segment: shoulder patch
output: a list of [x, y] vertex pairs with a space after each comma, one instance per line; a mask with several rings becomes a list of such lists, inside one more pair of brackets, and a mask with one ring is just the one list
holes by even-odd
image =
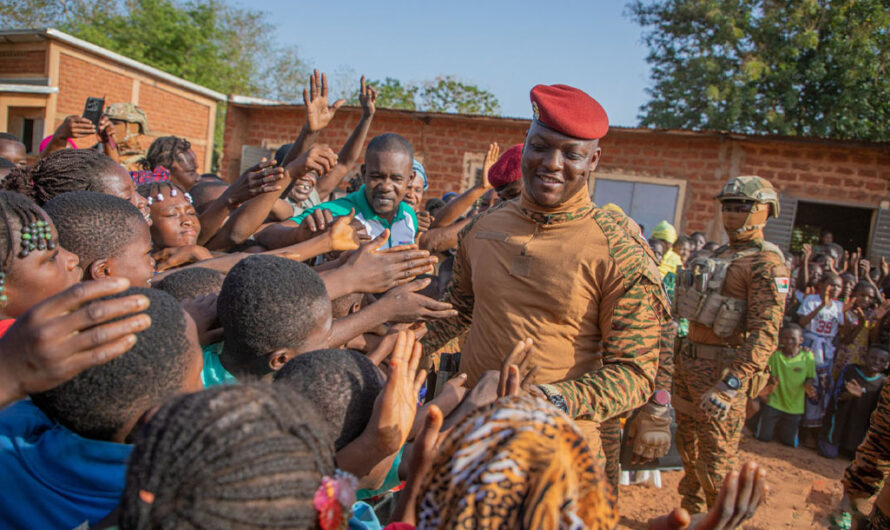
[[789, 291], [790, 277], [778, 277], [773, 279], [774, 281], [778, 292], [782, 294], [787, 294]]

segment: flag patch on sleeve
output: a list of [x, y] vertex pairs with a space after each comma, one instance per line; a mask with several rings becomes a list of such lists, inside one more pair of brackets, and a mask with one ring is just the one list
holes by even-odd
[[775, 283], [778, 293], [784, 293], [782, 294], [788, 293], [789, 289], [789, 281], [790, 281], [788, 277], [774, 278]]

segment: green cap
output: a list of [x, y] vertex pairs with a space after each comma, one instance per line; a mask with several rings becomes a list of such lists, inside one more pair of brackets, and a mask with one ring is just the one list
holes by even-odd
[[775, 189], [769, 181], [763, 178], [756, 176], [741, 176], [730, 179], [724, 186], [715, 199], [722, 201], [727, 200], [737, 200], [754, 201], [760, 203], [770, 204], [771, 209], [769, 214], [773, 217], [779, 217], [779, 202], [778, 195]]
[[132, 103], [113, 103], [106, 107], [104, 113], [108, 118], [116, 120], [139, 124], [141, 133], [146, 135], [149, 131], [146, 115], [144, 111]]

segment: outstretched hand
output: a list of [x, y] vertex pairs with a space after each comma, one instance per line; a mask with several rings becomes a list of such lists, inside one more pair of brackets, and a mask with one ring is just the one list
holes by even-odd
[[406, 441], [413, 424], [417, 411], [418, 397], [427, 375], [425, 371], [417, 371], [422, 355], [422, 345], [416, 340], [413, 331], [399, 332], [390, 360], [390, 372], [385, 387], [377, 399], [366, 432], [370, 431], [375, 439], [377, 451], [382, 455], [389, 455], [398, 451]]
[[[733, 471], [725, 478], [715, 504], [704, 516], [696, 516], [692, 529], [697, 530], [729, 530], [737, 527], [752, 517], [769, 492], [769, 488], [766, 482], [766, 472], [754, 462], [748, 462], [738, 471]], [[678, 530], [688, 528], [691, 520], [686, 510], [679, 508], [669, 514], [650, 521], [650, 530]]]
[[410, 282], [418, 275], [432, 272], [437, 259], [424, 250], [419, 250], [412, 246], [398, 247], [387, 249], [381, 249], [389, 237], [389, 229], [385, 231], [371, 241], [363, 245], [346, 259], [344, 266], [349, 267], [355, 276], [361, 278], [362, 292], [373, 293], [381, 293]]
[[494, 143], [490, 144], [488, 151], [485, 157], [483, 165], [482, 184], [482, 188], [486, 190], [493, 188], [488, 178], [491, 167], [498, 161], [500, 152], [498, 143]]
[[536, 376], [540, 368], [532, 363], [530, 355], [533, 343], [532, 339], [528, 338], [518, 342], [512, 351], [504, 360], [501, 365], [497, 394], [499, 398], [518, 395], [523, 391], [530, 393]]
[[307, 126], [310, 132], [314, 133], [318, 132], [327, 127], [339, 108], [345, 104], [345, 99], [340, 99], [333, 103], [333, 105], [328, 106], [328, 87], [326, 73], [319, 74], [317, 68], [310, 77], [310, 86], [309, 90], [304, 89], [303, 94], [303, 98], [307, 111]]
[[263, 158], [260, 163], [249, 168], [233, 183], [228, 192], [228, 205], [233, 208], [262, 193], [281, 191], [283, 188], [281, 181], [284, 177], [284, 169], [276, 166], [277, 162], [273, 159], [269, 160]]
[[387, 321], [396, 322], [413, 322], [424, 319], [447, 318], [457, 316], [457, 311], [453, 309], [451, 304], [435, 300], [418, 293], [430, 284], [431, 280], [428, 278], [419, 280], [394, 288], [381, 298], [376, 304], [380, 304], [379, 308], [387, 317]]
[[98, 299], [125, 291], [130, 285], [126, 279], [112, 278], [80, 283], [36, 305], [18, 319], [0, 339], [0, 406], [27, 395], [48, 390], [69, 380], [88, 368], [106, 363], [129, 350], [136, 342], [136, 334], [148, 328], [152, 322], [147, 314], [137, 314], [148, 308], [150, 300], [142, 294], [107, 300]]
[[359, 95], [359, 99], [364, 115], [369, 116], [373, 116], [377, 110], [375, 105], [378, 94], [376, 90], [370, 85], [366, 84], [365, 76], [362, 76], [360, 82], [361, 86]]

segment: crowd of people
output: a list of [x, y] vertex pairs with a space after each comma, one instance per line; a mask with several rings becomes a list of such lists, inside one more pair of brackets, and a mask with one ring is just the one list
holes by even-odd
[[[843, 252], [828, 235], [796, 257], [763, 240], [762, 226], [780, 207], [773, 186], [756, 176], [731, 179], [719, 194], [728, 244], [709, 242], [702, 232], [682, 236], [665, 220], [645, 240], [638, 225], [615, 205], [594, 206], [587, 189], [609, 126], [605, 110], [585, 92], [565, 85], [535, 86], [530, 93], [533, 118], [524, 142], [504, 150], [491, 143], [480, 182], [462, 193], [425, 198], [431, 178], [406, 138], [390, 131], [368, 139], [378, 94], [360, 82], [361, 118], [339, 151], [316, 140], [344, 102], [329, 102], [326, 77], [314, 72], [305, 95], [306, 121], [297, 138], [229, 183], [200, 169], [188, 140], [167, 135], [147, 143], [148, 117], [132, 103], [110, 104], [99, 123], [71, 115], [42, 143], [37, 161], [29, 161], [23, 142], [9, 133], [0, 134], [0, 478], [0, 528], [614, 528], [617, 524], [619, 452], [623, 437], [638, 461], [656, 461], [672, 447], [671, 423], [685, 468], [681, 507], [667, 506], [651, 528], [733, 528], [750, 518], [768, 495], [766, 472], [755, 463], [737, 464], [737, 445], [745, 422], [759, 439], [807, 445], [830, 457], [855, 458], [844, 481], [847, 524], [869, 514], [863, 503], [879, 488], [890, 420], [890, 395], [881, 388], [890, 360], [886, 261], [874, 267], [857, 252]], [[890, 493], [880, 495], [870, 524], [890, 513]]]

